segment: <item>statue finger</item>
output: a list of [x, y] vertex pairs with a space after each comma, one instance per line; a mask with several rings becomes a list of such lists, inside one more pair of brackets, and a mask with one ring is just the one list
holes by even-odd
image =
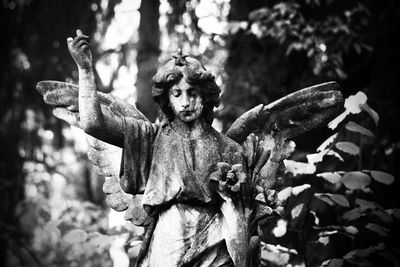
[[76, 35], [78, 36], [82, 36], [83, 34], [81, 30], [79, 29], [76, 30]]
[[73, 126], [80, 128], [79, 121], [79, 114], [76, 112], [72, 112], [64, 108], [58, 107], [57, 107], [53, 109], [53, 115], [60, 119], [64, 120], [65, 121], [69, 124]]
[[75, 43], [76, 42], [83, 39], [88, 40], [89, 40], [89, 36], [85, 35], [79, 35], [81, 36], [77, 36], [73, 39], [75, 39]]
[[73, 40], [72, 45], [73, 46], [77, 47], [75, 46], [78, 46], [79, 47], [82, 42], [87, 42], [85, 43], [89, 44], [89, 38], [85, 36], [80, 36], [78, 37], [77, 37]]
[[71, 51], [73, 47], [74, 39], [72, 37], [68, 37], [67, 40], [67, 46], [69, 50], [70, 51]]
[[89, 39], [89, 36], [83, 34], [81, 30], [79, 28], [76, 32], [76, 36], [75, 39], [82, 38]]
[[85, 48], [83, 49], [87, 48], [91, 48], [90, 47], [89, 43], [85, 40], [80, 40], [80, 41], [76, 43], [76, 46], [80, 48]]
[[63, 89], [57, 89], [52, 91], [48, 92], [43, 96], [45, 103], [50, 105], [57, 106], [64, 106], [77, 105], [78, 103], [78, 96], [76, 92], [71, 90]]

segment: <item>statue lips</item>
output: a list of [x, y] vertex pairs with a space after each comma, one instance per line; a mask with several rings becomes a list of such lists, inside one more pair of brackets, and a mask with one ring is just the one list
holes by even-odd
[[184, 110], [179, 112], [185, 117], [191, 116], [195, 111], [193, 110]]

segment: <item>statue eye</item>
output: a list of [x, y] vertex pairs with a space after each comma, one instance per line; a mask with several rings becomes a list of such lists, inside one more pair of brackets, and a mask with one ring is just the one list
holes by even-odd
[[171, 92], [171, 94], [175, 97], [179, 97], [181, 94], [181, 90], [177, 89], [173, 89]]
[[194, 97], [198, 95], [199, 95], [199, 90], [198, 92], [197, 88], [192, 88], [188, 90], [188, 92], [189, 96], [193, 96]]

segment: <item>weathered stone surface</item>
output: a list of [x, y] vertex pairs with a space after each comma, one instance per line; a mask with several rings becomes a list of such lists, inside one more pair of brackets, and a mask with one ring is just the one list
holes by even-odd
[[148, 215], [144, 210], [142, 206], [142, 197], [144, 197], [140, 194], [139, 194], [132, 196], [132, 197], [128, 203], [128, 208], [126, 211], [124, 218], [132, 223], [137, 226], [148, 226], [153, 220], [153, 218]]
[[290, 138], [316, 127], [326, 120], [331, 116], [336, 113], [343, 103], [343, 99], [342, 94], [338, 91], [339, 85], [335, 82], [329, 82], [302, 89], [280, 99], [268, 105], [259, 105], [245, 113], [234, 122], [227, 132], [226, 135], [241, 144], [249, 134], [262, 132], [267, 133], [279, 130], [286, 136]]

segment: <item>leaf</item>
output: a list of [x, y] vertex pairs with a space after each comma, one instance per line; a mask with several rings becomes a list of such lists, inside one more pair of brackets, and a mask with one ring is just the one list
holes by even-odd
[[284, 162], [286, 169], [287, 172], [291, 172], [295, 176], [299, 174], [312, 174], [316, 171], [316, 167], [312, 164], [294, 161], [292, 160], [284, 160]]
[[277, 199], [282, 202], [283, 201], [287, 200], [291, 195], [292, 191], [292, 187], [287, 187], [285, 188], [279, 192], [277, 194]]
[[269, 244], [266, 244], [262, 246], [261, 253], [261, 258], [263, 261], [272, 262], [276, 263], [279, 266], [287, 266], [288, 263], [290, 258], [290, 254], [286, 252], [279, 247], [279, 245], [277, 246]]
[[317, 149], [318, 152], [320, 152], [326, 149], [330, 144], [334, 142], [338, 135], [338, 133], [336, 133], [332, 135], [323, 142]]
[[357, 198], [355, 201], [355, 202], [359, 207], [360, 205], [361, 210], [364, 211], [370, 209], [374, 209], [378, 207], [378, 205], [374, 202], [368, 201], [363, 199]]
[[338, 232], [338, 230], [326, 230], [328, 231], [323, 231], [318, 234], [320, 236], [327, 236], [336, 235]]
[[400, 220], [400, 209], [399, 209], [395, 208], [397, 209], [392, 209], [386, 210], [388, 213], [389, 214], [396, 218], [396, 219]]
[[322, 236], [324, 237], [319, 237], [318, 242], [322, 243], [324, 246], [328, 245], [330, 240], [329, 236]]
[[81, 229], [74, 229], [70, 231], [63, 236], [63, 240], [68, 243], [71, 244], [83, 242], [87, 239], [87, 232]]
[[329, 182], [333, 184], [339, 183], [342, 177], [339, 173], [335, 172], [323, 172], [325, 173], [321, 173], [317, 174], [318, 177], [322, 177], [323, 178]]
[[311, 189], [311, 185], [307, 184], [302, 184], [304, 185], [297, 186], [292, 188], [292, 195], [296, 196], [305, 190], [309, 189], [310, 187]]
[[379, 171], [372, 171], [370, 172], [373, 179], [381, 183], [388, 185], [392, 184], [394, 180], [394, 176], [385, 172]]
[[345, 161], [344, 160], [340, 155], [340, 154], [335, 151], [331, 150], [330, 149], [327, 153], [327, 155], [329, 155], [333, 156], [337, 158], [341, 161]]
[[336, 148], [337, 148], [342, 151], [351, 155], [358, 155], [360, 151], [359, 147], [353, 143], [349, 142], [339, 142], [335, 144]]
[[233, 35], [236, 34], [239, 30], [243, 29], [247, 29], [246, 28], [248, 24], [248, 23], [244, 21], [230, 21], [227, 26], [227, 31], [230, 32], [228, 33]]
[[291, 211], [291, 215], [292, 219], [294, 219], [298, 217], [301, 213], [303, 209], [304, 204], [300, 204], [298, 205], [294, 208]]
[[280, 219], [279, 221], [278, 219], [277, 226], [272, 230], [272, 234], [276, 237], [281, 237], [285, 235], [287, 230], [287, 221]]
[[359, 249], [353, 250], [348, 253], [343, 257], [346, 259], [350, 259], [356, 257], [364, 258], [368, 256], [375, 251], [373, 247], [368, 247], [370, 248], [363, 249]]
[[137, 258], [139, 254], [139, 253], [142, 243], [142, 241], [138, 241], [134, 242], [131, 242], [131, 247], [128, 249], [127, 254], [130, 256], [128, 257]]
[[364, 110], [371, 116], [375, 123], [377, 125], [379, 121], [379, 116], [377, 112], [371, 108], [369, 107], [367, 103], [365, 103], [361, 105], [361, 108]]
[[322, 200], [332, 206], [336, 203], [337, 204], [343, 207], [349, 207], [349, 203], [347, 199], [347, 198], [342, 195], [336, 194], [323, 193], [319, 193], [314, 195], [316, 196], [316, 197]]
[[58, 240], [56, 241], [57, 243], [61, 236], [61, 232], [57, 225], [59, 225], [61, 221], [59, 220], [50, 220], [44, 227], [44, 232], [47, 232], [51, 239], [52, 238], [54, 240]]
[[97, 247], [107, 247], [111, 245], [114, 240], [114, 238], [106, 235], [98, 234], [97, 235], [90, 239], [89, 242], [92, 246]]
[[330, 194], [330, 198], [335, 202], [341, 206], [344, 207], [349, 207], [349, 202], [346, 197], [342, 196], [344, 195], [336, 194]]
[[362, 172], [358, 171], [353, 171], [355, 172], [349, 172], [345, 174], [342, 178], [342, 182], [348, 189], [353, 190], [360, 189], [364, 189], [370, 184], [371, 180], [370, 176]]
[[321, 200], [325, 202], [331, 206], [334, 206], [335, 205], [335, 201], [334, 203], [326, 194], [315, 194], [315, 198], [316, 197]]
[[376, 209], [372, 211], [374, 215], [378, 216], [381, 221], [386, 225], [389, 225], [393, 223], [393, 219], [386, 210]]
[[314, 217], [314, 223], [315, 225], [319, 225], [319, 219], [315, 211], [310, 211], [310, 212]]
[[346, 129], [353, 132], [357, 132], [362, 134], [366, 136], [372, 137], [374, 136], [372, 132], [371, 131], [356, 123], [352, 121], [349, 121], [345, 126]]
[[321, 266], [332, 267], [342, 267], [344, 263], [344, 260], [342, 259], [335, 258], [330, 260], [328, 261], [330, 262], [326, 261], [324, 263], [326, 262], [325, 266], [324, 264]]
[[270, 12], [267, 8], [259, 8], [249, 13], [248, 17], [250, 21], [258, 21], [266, 17]]
[[361, 217], [361, 208], [357, 208], [353, 209], [344, 213], [342, 216], [342, 218], [346, 220], [351, 221], [355, 220]]
[[327, 154], [328, 150], [324, 150], [318, 153], [310, 154], [306, 155], [308, 163], [311, 164], [315, 165], [316, 163], [321, 162], [322, 162], [324, 156]]
[[388, 235], [388, 229], [385, 228], [379, 225], [373, 223], [369, 223], [364, 227], [370, 230], [379, 234], [380, 236], [385, 237]]
[[356, 227], [352, 226], [347, 226], [343, 228], [345, 229], [344, 230], [348, 233], [352, 235], [355, 235], [360, 232], [358, 230]]

